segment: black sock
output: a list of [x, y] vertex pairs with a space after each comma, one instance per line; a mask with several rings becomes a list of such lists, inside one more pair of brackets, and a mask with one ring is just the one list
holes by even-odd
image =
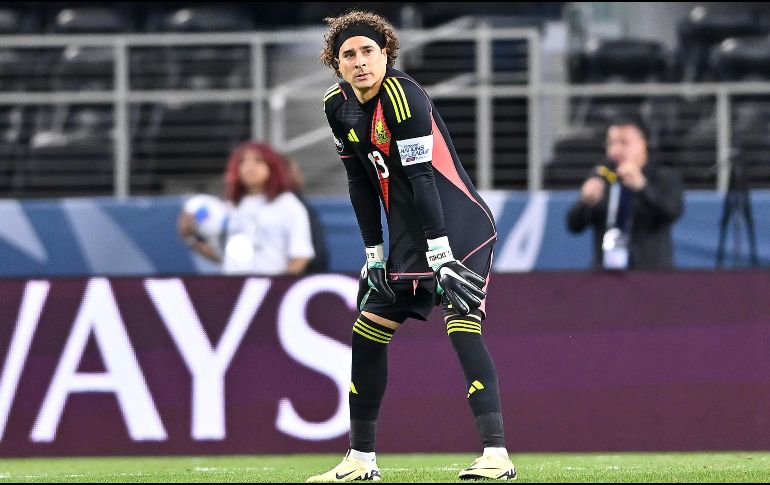
[[493, 412], [480, 415], [475, 418], [477, 429], [481, 438], [483, 447], [506, 447], [505, 442], [503, 420], [501, 412]]
[[367, 421], [363, 420], [351, 420], [350, 425], [350, 448], [362, 452], [375, 452], [375, 446], [377, 422], [376, 420]]
[[350, 442], [351, 448], [363, 452], [374, 452], [376, 425], [379, 409], [387, 384], [387, 346], [395, 331], [372, 321], [361, 314], [353, 326], [352, 349], [352, 379], [349, 397], [351, 425]]
[[447, 331], [460, 361], [466, 380], [468, 401], [476, 421], [481, 440], [484, 446], [504, 447], [504, 435], [499, 392], [496, 370], [492, 358], [483, 342], [481, 331], [481, 320], [477, 312], [466, 316], [460, 315], [450, 316], [447, 320]]

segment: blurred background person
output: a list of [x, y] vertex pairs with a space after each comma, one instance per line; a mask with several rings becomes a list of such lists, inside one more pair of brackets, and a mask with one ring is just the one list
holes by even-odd
[[327, 246], [323, 226], [319, 215], [316, 209], [308, 201], [303, 194], [305, 186], [305, 179], [299, 164], [295, 158], [290, 157], [286, 157], [287, 166], [292, 190], [297, 197], [304, 206], [308, 214], [310, 225], [312, 242], [315, 255], [306, 268], [306, 273], [322, 273], [329, 272]]
[[231, 206], [222, 228], [222, 249], [218, 250], [210, 238], [203, 237], [197, 229], [201, 218], [206, 216], [206, 211], [193, 213], [183, 210], [178, 219], [178, 231], [191, 248], [209, 259], [222, 263], [223, 271], [230, 274], [251, 273], [268, 275], [289, 274], [293, 275], [305, 273], [315, 254], [311, 233], [310, 219], [306, 207], [293, 192], [295, 185], [291, 178], [286, 159], [267, 144], [250, 141], [241, 144], [232, 151], [224, 175], [226, 198]]
[[593, 264], [594, 268], [617, 269], [667, 269], [673, 267], [671, 227], [683, 212], [683, 186], [678, 174], [651, 161], [648, 145], [649, 136], [645, 123], [636, 117], [614, 119], [607, 130], [606, 147], [607, 161], [595, 168], [590, 177], [581, 186], [579, 199], [570, 209], [567, 216], [567, 226], [572, 233], [580, 233], [590, 226], [593, 230]]

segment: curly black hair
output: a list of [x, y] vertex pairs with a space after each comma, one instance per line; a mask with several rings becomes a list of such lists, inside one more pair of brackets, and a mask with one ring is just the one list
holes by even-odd
[[357, 10], [353, 10], [336, 17], [328, 17], [324, 19], [324, 22], [329, 25], [329, 30], [324, 37], [324, 46], [320, 58], [324, 65], [334, 69], [337, 76], [342, 78], [339, 68], [338, 52], [334, 52], [335, 41], [339, 33], [353, 24], [361, 23], [366, 24], [373, 28], [376, 32], [380, 33], [385, 41], [385, 47], [387, 50], [387, 65], [391, 67], [393, 66], [398, 55], [397, 51], [400, 47], [399, 41], [394, 28], [386, 19], [379, 15], [371, 12]]

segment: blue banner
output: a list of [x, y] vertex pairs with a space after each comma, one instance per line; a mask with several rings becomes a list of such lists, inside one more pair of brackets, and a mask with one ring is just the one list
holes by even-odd
[[[86, 198], [24, 201], [6, 200], [0, 202], [0, 277], [31, 277], [96, 275], [115, 276], [183, 274], [217, 274], [220, 268], [189, 250], [176, 233], [176, 219], [187, 196], [139, 197], [121, 201], [110, 198]], [[557, 191], [537, 193], [490, 191], [482, 194], [493, 212], [498, 225], [499, 238], [493, 267], [496, 272], [518, 272], [538, 270], [581, 270], [590, 267], [591, 251], [590, 231], [576, 236], [566, 229], [566, 214], [577, 195], [577, 191]], [[673, 228], [675, 267], [683, 269], [714, 269], [725, 200], [721, 194], [708, 191], [686, 192], [684, 213]], [[309, 198], [309, 202], [317, 211], [327, 241], [330, 272], [358, 272], [364, 259], [361, 237], [348, 196]], [[760, 267], [770, 266], [770, 190], [756, 190], [750, 195]], [[748, 266], [748, 231], [741, 213], [736, 211], [727, 224], [725, 266]]]

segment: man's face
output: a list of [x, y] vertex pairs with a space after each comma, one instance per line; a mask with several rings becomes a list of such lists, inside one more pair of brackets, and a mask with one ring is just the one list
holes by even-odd
[[387, 63], [387, 49], [380, 49], [375, 41], [365, 36], [356, 36], [348, 39], [341, 46], [338, 57], [339, 65], [339, 70], [344, 80], [350, 83], [365, 100], [370, 99], [376, 92], [385, 74]]
[[627, 163], [632, 163], [642, 167], [647, 161], [648, 154], [646, 141], [640, 129], [634, 125], [616, 125], [609, 128], [607, 135], [606, 149], [608, 157], [616, 162], [620, 165]]

